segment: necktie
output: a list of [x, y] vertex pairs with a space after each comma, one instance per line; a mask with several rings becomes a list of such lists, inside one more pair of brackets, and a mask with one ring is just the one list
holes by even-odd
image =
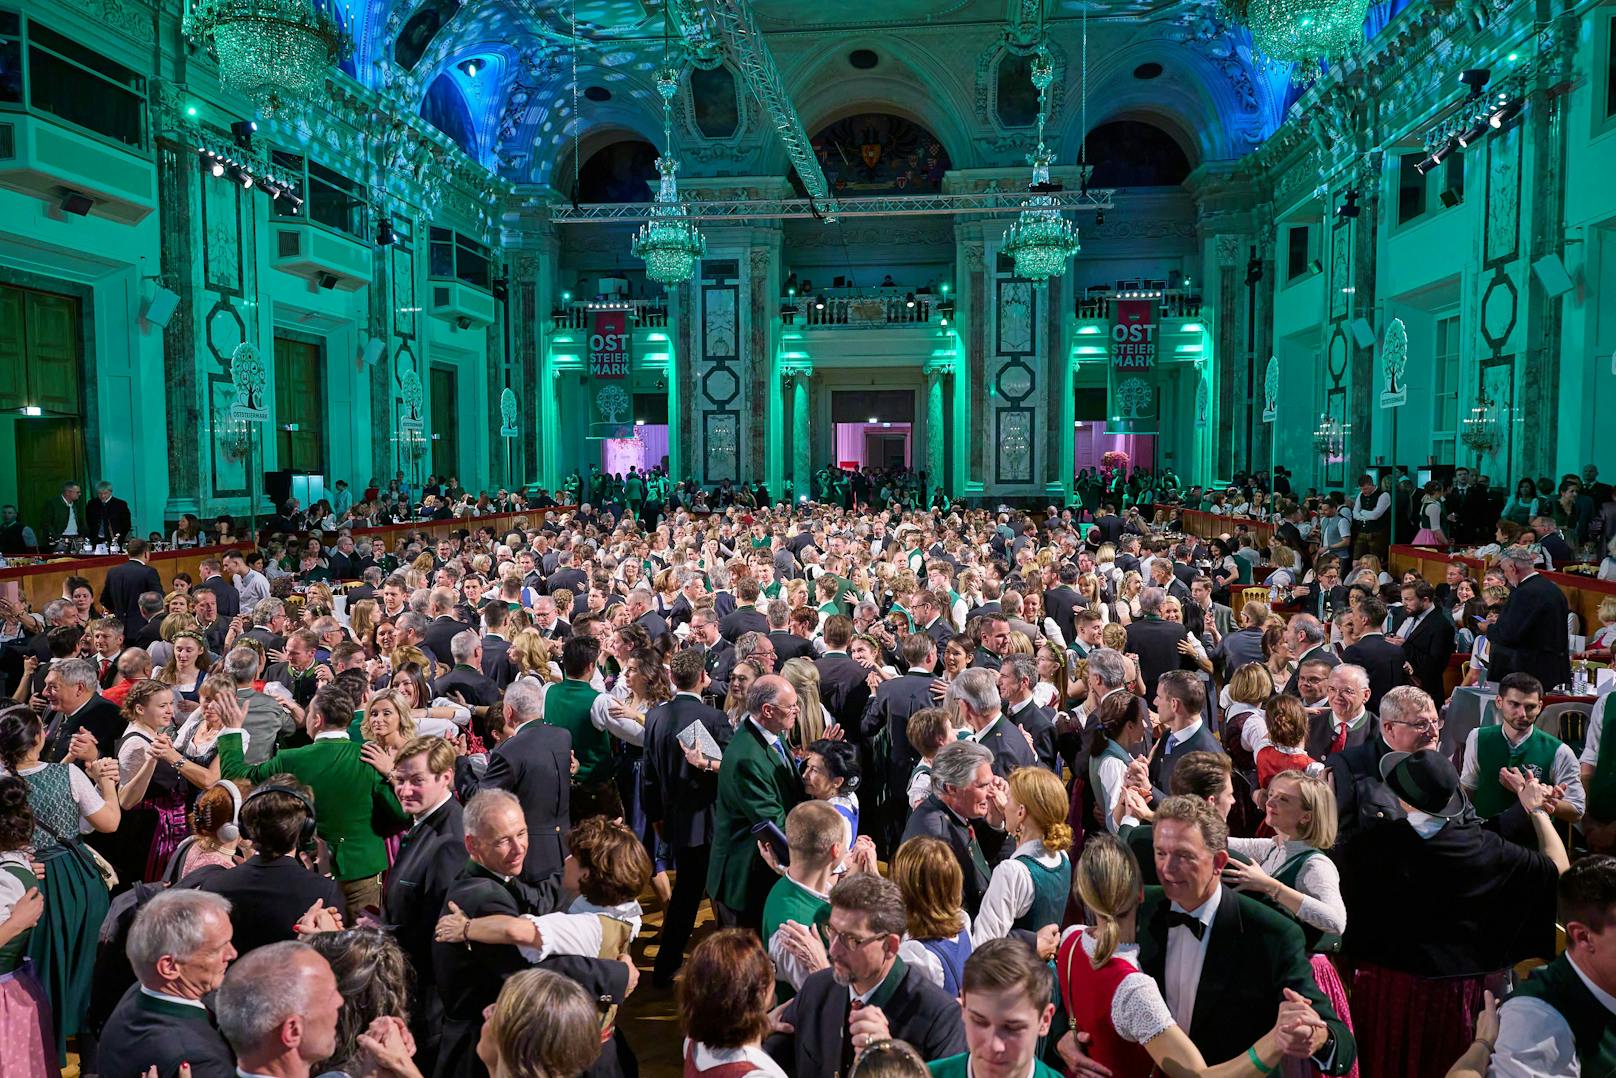
[[1347, 723], [1342, 722], [1337, 725], [1330, 749], [1330, 753], [1337, 753], [1342, 751], [1346, 748], [1349, 727]]
[[852, 1017], [864, 1004], [850, 996], [847, 1017], [843, 1024], [838, 1076], [846, 1076], [851, 1072], [856, 1054], [856, 1049], [852, 1042], [853, 1038], [849, 1028]]
[[777, 752], [787, 769], [795, 773], [796, 769], [793, 760], [782, 739], [775, 741], [774, 745]]
[[1197, 918], [1185, 912], [1169, 909], [1167, 919], [1169, 929], [1180, 927], [1189, 929], [1198, 941], [1203, 938], [1206, 928], [1205, 924]]
[[111, 661], [103, 657], [99, 661], [99, 677], [104, 679], [107, 675], [111, 665]]

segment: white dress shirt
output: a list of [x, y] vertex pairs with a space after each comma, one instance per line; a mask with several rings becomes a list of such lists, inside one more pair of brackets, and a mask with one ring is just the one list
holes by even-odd
[[[1581, 815], [1586, 808], [1586, 792], [1582, 781], [1576, 753], [1567, 745], [1560, 743], [1556, 747], [1551, 767], [1553, 774], [1535, 776], [1538, 780], [1548, 785], [1558, 785], [1565, 787], [1565, 800], [1574, 806]], [[1466, 737], [1460, 781], [1467, 794], [1474, 794], [1481, 781], [1477, 745], [1479, 729], [1470, 731]], [[1506, 744], [1513, 748], [1519, 745], [1532, 731], [1518, 738], [1512, 737], [1508, 726], [1502, 726]], [[1497, 775], [1487, 777], [1497, 783]]]
[[1210, 941], [1214, 918], [1221, 901], [1222, 886], [1215, 886], [1211, 896], [1197, 909], [1185, 910], [1176, 903], [1171, 903], [1171, 909], [1190, 914], [1207, 927], [1198, 941], [1189, 927], [1175, 926], [1168, 933], [1163, 981], [1163, 993], [1176, 1023], [1183, 1030], [1191, 1029], [1199, 982]]
[[[1536, 998], [1517, 996], [1506, 1001], [1499, 1010], [1500, 1030], [1488, 1073], [1491, 1078], [1577, 1078], [1581, 1073], [1573, 1034], [1564, 1017], [1545, 1001]], [[1597, 986], [1571, 959], [1571, 967], [1600, 1004], [1610, 1013], [1612, 1022], [1616, 1022], [1616, 997]]]

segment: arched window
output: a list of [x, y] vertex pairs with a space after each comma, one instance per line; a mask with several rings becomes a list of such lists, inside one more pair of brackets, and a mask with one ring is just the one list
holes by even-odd
[[576, 198], [578, 202], [651, 202], [658, 180], [655, 166], [658, 151], [649, 143], [639, 139], [626, 139], [598, 149], [584, 162], [579, 171]]
[[468, 104], [450, 73], [446, 72], [437, 77], [429, 88], [421, 108], [422, 117], [451, 139], [469, 156], [476, 158], [478, 153], [476, 133]]
[[1038, 108], [1038, 93], [1031, 81], [1031, 56], [1006, 51], [997, 65], [995, 95], [995, 111], [999, 124], [1006, 128], [1030, 127], [1036, 123]]
[[1116, 120], [1099, 125], [1089, 133], [1086, 144], [1087, 159], [1095, 168], [1090, 184], [1096, 187], [1130, 187], [1175, 186], [1181, 184], [1190, 172], [1190, 163], [1184, 150], [1167, 132], [1149, 123], [1133, 120]]
[[[898, 193], [927, 194], [940, 192], [943, 176], [952, 166], [947, 150], [930, 131], [903, 117], [870, 112], [845, 118], [822, 129], [811, 141], [829, 185], [841, 196], [866, 196]], [[791, 181], [801, 192], [800, 182], [793, 171]]]

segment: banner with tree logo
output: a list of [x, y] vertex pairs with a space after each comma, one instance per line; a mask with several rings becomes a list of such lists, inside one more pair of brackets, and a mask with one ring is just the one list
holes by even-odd
[[590, 408], [587, 438], [604, 439], [631, 437], [633, 433], [632, 396], [628, 387], [630, 340], [627, 324], [628, 311], [623, 310], [594, 311], [587, 355], [587, 391]]
[[1159, 434], [1160, 410], [1159, 366], [1157, 362], [1157, 332], [1159, 327], [1155, 321], [1155, 305], [1152, 299], [1114, 300], [1115, 321], [1112, 328], [1110, 344], [1108, 434]]

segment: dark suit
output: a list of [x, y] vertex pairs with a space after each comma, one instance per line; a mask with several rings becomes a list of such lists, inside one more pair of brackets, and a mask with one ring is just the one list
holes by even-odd
[[520, 800], [529, 830], [529, 845], [522, 876], [532, 883], [561, 872], [566, 855], [565, 833], [569, 826], [572, 735], [567, 730], [535, 720], [527, 723], [491, 751], [481, 787], [506, 789]]
[[[1342, 662], [1327, 643], [1322, 643], [1302, 656], [1295, 664], [1298, 671], [1304, 664], [1315, 661], [1327, 664], [1332, 670]], [[1287, 683], [1284, 693], [1299, 698], [1299, 679], [1293, 676]]]
[[[1391, 642], [1378, 631], [1366, 635], [1342, 652], [1343, 661], [1363, 667], [1368, 674], [1370, 688], [1369, 709], [1378, 713], [1381, 701], [1388, 691], [1407, 682], [1407, 676], [1404, 669], [1405, 655], [1403, 648]], [[1433, 695], [1440, 705], [1441, 693], [1440, 686]]]
[[[487, 1074], [474, 1049], [481, 1031], [483, 1008], [495, 1002], [507, 977], [530, 966], [514, 945], [432, 943], [433, 974], [443, 1006], [444, 1024], [434, 1075], [438, 1078], [473, 1078]], [[497, 915], [515, 916], [555, 912], [560, 902], [559, 878], [552, 878], [535, 887], [516, 879], [506, 882], [474, 862], [467, 862], [446, 895], [444, 910], [451, 901], [469, 917]], [[591, 997], [620, 1005], [627, 991], [627, 967], [618, 961], [572, 957], [553, 957], [537, 965], [577, 980]]]
[[884, 729], [886, 736], [886, 776], [888, 800], [892, 810], [886, 824], [886, 832], [894, 839], [907, 821], [909, 806], [903, 794], [920, 757], [909, 741], [906, 729], [909, 719], [915, 712], [935, 705], [930, 689], [933, 679], [931, 673], [911, 671], [882, 683], [872, 695], [861, 720], [859, 734], [866, 743], [874, 743]]
[[219, 894], [229, 899], [232, 905], [233, 944], [240, 955], [267, 944], [296, 938], [295, 924], [317, 899], [340, 911], [346, 907], [342, 892], [334, 880], [310, 871], [290, 855], [266, 861], [258, 854], [232, 868], [205, 876], [198, 889]]
[[154, 1065], [160, 1078], [177, 1078], [181, 1063], [189, 1063], [192, 1078], [235, 1078], [235, 1057], [205, 1007], [183, 1005], [145, 994], [137, 982], [126, 991], [110, 1015], [100, 1035], [98, 1073], [109, 1078], [143, 1078]]
[[733, 734], [726, 715], [693, 696], [680, 694], [646, 713], [644, 759], [641, 776], [642, 803], [647, 821], [657, 825], [658, 834], [672, 849], [676, 871], [674, 888], [660, 935], [656, 973], [665, 979], [677, 970], [693, 928], [705, 886], [713, 829], [713, 808], [717, 795], [717, 772], [696, 769], [687, 761], [677, 735], [693, 723], [701, 723], [721, 747]]
[[1508, 599], [1494, 626], [1487, 634], [1492, 651], [1488, 680], [1498, 681], [1509, 672], [1521, 671], [1537, 677], [1547, 691], [1571, 681], [1567, 621], [1569, 609], [1564, 593], [1542, 573], [1535, 573], [1520, 582]]
[[[786, 1072], [800, 1078], [831, 1078], [845, 1074], [856, 1051], [848, 1041], [851, 987], [836, 982], [832, 970], [824, 969], [810, 975], [782, 1014], [783, 1022], [795, 1026], [795, 1034], [771, 1036], [764, 1047]], [[865, 1005], [880, 1008], [886, 1018], [891, 1036], [914, 1047], [922, 1059], [935, 1060], [963, 1053], [967, 1047], [959, 1002], [917, 970], [897, 959]]]
[[434, 684], [433, 691], [436, 695], [453, 699], [457, 694], [470, 706], [488, 706], [498, 702], [502, 694], [500, 687], [479, 669], [457, 664]]
[[395, 862], [386, 877], [383, 906], [387, 927], [409, 959], [416, 976], [412, 1001], [411, 1027], [417, 1042], [417, 1065], [429, 1073], [435, 1056], [442, 1023], [441, 1004], [433, 981], [432, 946], [434, 929], [449, 889], [467, 862], [462, 806], [452, 797], [403, 834]]
[[59, 494], [47, 500], [41, 515], [41, 528], [38, 537], [42, 543], [51, 543], [61, 536], [68, 523], [70, 512], [77, 526], [77, 535], [81, 537], [89, 536], [84, 502], [81, 498], [70, 506]]
[[867, 681], [870, 671], [843, 652], [830, 652], [815, 663], [820, 677], [822, 704], [844, 731], [857, 731], [871, 694]]
[[956, 814], [933, 793], [911, 811], [902, 836], [902, 842], [921, 835], [942, 839], [949, 846], [961, 868], [963, 877], [962, 907], [975, 917], [990, 881], [990, 872], [986, 856], [976, 838], [974, 826]]
[[[1357, 1053], [1352, 1035], [1315, 983], [1302, 931], [1293, 918], [1220, 885], [1220, 902], [1213, 919], [1194, 1000], [1194, 1011], [1184, 1031], [1208, 1059], [1230, 1059], [1241, 1055], [1273, 1027], [1285, 987], [1307, 998], [1331, 1035], [1322, 1054], [1330, 1057], [1331, 1041], [1334, 1049], [1327, 1074], [1340, 1075], [1350, 1070]], [[1147, 888], [1138, 921], [1139, 958], [1141, 970], [1164, 986], [1168, 947], [1170, 902], [1159, 888]]]
[[240, 612], [240, 594], [234, 586], [220, 576], [216, 575], [203, 580], [196, 585], [197, 588], [209, 590], [215, 595], [219, 622], [226, 624]]
[[727, 694], [730, 677], [739, 657], [734, 645], [720, 638], [704, 654], [704, 666], [710, 681], [709, 692], [721, 702]]
[[751, 828], [767, 819], [783, 829], [787, 813], [805, 798], [797, 769], [771, 747], [761, 728], [747, 717], [736, 731], [724, 753], [714, 805], [714, 829], [707, 883], [708, 894], [730, 912], [743, 927], [759, 927], [766, 896], [777, 878], [758, 853]]
[[500, 636], [484, 635], [481, 641], [483, 653], [481, 667], [482, 673], [501, 690], [506, 687], [514, 680], [516, 673], [514, 666], [508, 656], [509, 642]]
[[787, 661], [794, 658], [816, 659], [816, 654], [811, 641], [785, 630], [770, 630], [768, 637], [774, 647], [777, 658], [782, 668]]
[[1012, 711], [1007, 703], [1005, 716], [1032, 737], [1034, 755], [1038, 762], [1058, 775], [1061, 773], [1061, 763], [1055, 744], [1056, 738], [1053, 714], [1050, 710], [1040, 707], [1030, 695], [1019, 709]]
[[1075, 616], [1076, 611], [1086, 606], [1086, 602], [1082, 596], [1075, 588], [1063, 584], [1044, 593], [1044, 606], [1046, 615], [1054, 620], [1063, 635], [1064, 640], [1069, 643], [1077, 639]]
[[649, 610], [636, 619], [634, 623], [644, 628], [652, 641], [669, 632], [670, 628], [668, 622], [654, 610]]
[[1190, 752], [1201, 751], [1223, 753], [1223, 749], [1217, 738], [1210, 730], [1204, 719], [1188, 739], [1176, 742], [1174, 736], [1170, 733], [1160, 738], [1152, 749], [1149, 761], [1149, 777], [1158, 797], [1167, 796], [1171, 790], [1171, 776], [1178, 762]]
[[544, 582], [544, 591], [552, 594], [557, 590], [563, 589], [571, 591], [575, 598], [581, 598], [587, 593], [588, 578], [581, 570], [571, 567], [556, 569]]
[[428, 653], [442, 661], [452, 662], [451, 642], [454, 636], [466, 631], [475, 631], [472, 626], [461, 622], [449, 615], [440, 615], [430, 621], [423, 634], [423, 642]]
[[1402, 650], [1413, 671], [1414, 681], [1428, 692], [1440, 706], [1446, 695], [1444, 688], [1444, 676], [1455, 649], [1456, 629], [1440, 609], [1432, 608], [1426, 612], [1417, 625], [1411, 626], [1408, 620], [1397, 630], [1404, 638]]
[[1554, 571], [1564, 572], [1566, 566], [1577, 563], [1578, 559], [1571, 546], [1560, 532], [1556, 531], [1540, 539], [1540, 546], [1552, 565]]
[[1138, 655], [1140, 672], [1145, 684], [1145, 700], [1154, 701], [1158, 679], [1162, 673], [1176, 669], [1197, 670], [1192, 657], [1178, 653], [1178, 644], [1189, 636], [1185, 625], [1156, 618], [1145, 618], [1132, 622], [1127, 628], [1127, 651]]
[[1391, 750], [1378, 734], [1325, 759], [1327, 773], [1334, 788], [1338, 807], [1339, 825], [1335, 851], [1340, 851], [1353, 836], [1381, 819], [1398, 820], [1406, 816], [1399, 801], [1382, 780], [1379, 768], [1381, 758]]
[[753, 605], [738, 605], [733, 611], [722, 617], [718, 624], [721, 637], [733, 643], [745, 632], [758, 632], [767, 634], [769, 630], [767, 618]]
[[141, 562], [132, 559], [109, 569], [100, 597], [101, 604], [112, 614], [121, 618], [128, 635], [132, 637], [144, 624], [146, 619], [140, 613], [138, 601], [140, 595], [149, 592], [163, 593], [163, 587], [156, 570]]
[[327, 567], [333, 580], [340, 581], [358, 580], [362, 575], [365, 560], [357, 551], [345, 554], [338, 549], [327, 555]]
[[46, 739], [41, 758], [48, 762], [60, 762], [68, 751], [73, 734], [82, 729], [92, 734], [96, 740], [98, 752], [101, 756], [116, 758], [118, 742], [128, 725], [120, 710], [113, 702], [97, 694], [93, 696], [72, 715], [64, 716], [59, 712], [51, 712], [46, 719]]
[[[1336, 723], [1334, 713], [1327, 707], [1321, 710], [1308, 710], [1308, 729], [1304, 742], [1304, 748], [1313, 759], [1321, 761], [1330, 755], [1336, 734]], [[1379, 719], [1374, 713], [1366, 711], [1366, 719], [1359, 725], [1348, 729], [1344, 750], [1361, 744], [1377, 736], [1379, 731]]]
[[132, 531], [131, 513], [127, 502], [114, 496], [103, 502], [99, 497], [90, 499], [84, 509], [85, 531], [95, 542], [107, 542], [115, 539], [121, 541]]

